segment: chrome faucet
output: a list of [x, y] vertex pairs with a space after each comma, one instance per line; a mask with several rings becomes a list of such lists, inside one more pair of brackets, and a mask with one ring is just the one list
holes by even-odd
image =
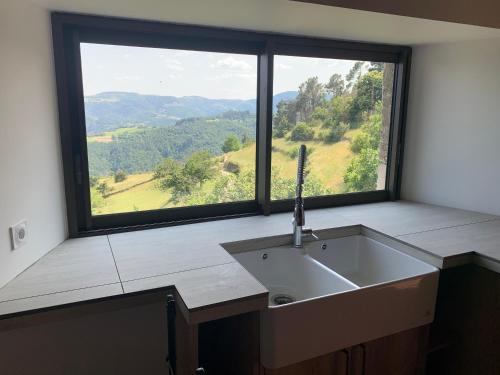
[[306, 236], [311, 236], [318, 240], [318, 238], [311, 229], [304, 228], [305, 221], [305, 217], [302, 193], [304, 182], [304, 170], [306, 159], [306, 145], [301, 145], [299, 150], [297, 174], [295, 204], [293, 220], [293, 237], [294, 247], [299, 248], [303, 247], [303, 238]]

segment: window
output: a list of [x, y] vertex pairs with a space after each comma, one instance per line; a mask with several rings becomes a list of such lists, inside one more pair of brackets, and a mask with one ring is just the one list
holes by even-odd
[[399, 194], [406, 97], [411, 50], [406, 47], [358, 43], [121, 19], [53, 13], [52, 18], [62, 149], [70, 236], [148, 226], [287, 211], [293, 208], [298, 147], [304, 143], [308, 148], [305, 208], [314, 208], [397, 199]]
[[257, 56], [237, 54], [80, 43], [82, 67], [90, 197], [92, 216], [241, 201], [255, 201]]
[[307, 158], [304, 197], [323, 196], [356, 192], [382, 191], [386, 188], [387, 163], [395, 64], [363, 61], [276, 55], [274, 59], [274, 70], [273, 101], [271, 199], [276, 200], [294, 198], [294, 188], [295, 168], [299, 146], [304, 143], [307, 147]]

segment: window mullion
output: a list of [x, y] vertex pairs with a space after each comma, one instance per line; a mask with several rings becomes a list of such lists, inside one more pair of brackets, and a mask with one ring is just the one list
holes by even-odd
[[270, 192], [271, 194], [271, 150], [273, 95], [273, 54], [271, 45], [268, 44], [264, 53], [259, 56], [259, 69], [258, 118], [258, 135], [257, 158], [257, 200], [261, 210], [265, 215], [269, 215], [271, 211]]

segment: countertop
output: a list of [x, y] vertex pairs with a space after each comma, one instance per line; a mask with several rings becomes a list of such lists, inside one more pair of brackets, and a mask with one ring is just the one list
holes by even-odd
[[[191, 324], [261, 309], [267, 306], [267, 289], [242, 267], [220, 244], [230, 242], [286, 234], [291, 232], [291, 213], [284, 213], [267, 216], [255, 216], [100, 236], [67, 240], [47, 254], [0, 290], [0, 317], [6, 318], [15, 314], [76, 303], [165, 288], [173, 288], [181, 299], [183, 312]], [[307, 226], [317, 230], [354, 225], [363, 225], [405, 244], [408, 253], [441, 269], [473, 262], [500, 273], [500, 216], [405, 201], [398, 201], [305, 211]]]

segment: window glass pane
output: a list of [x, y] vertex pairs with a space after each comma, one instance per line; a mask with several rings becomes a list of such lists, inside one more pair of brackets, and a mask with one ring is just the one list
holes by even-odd
[[394, 64], [362, 61], [286, 56], [274, 56], [274, 90], [271, 199], [275, 200], [295, 197], [296, 166], [299, 146], [305, 143], [308, 152], [304, 196], [315, 196], [381, 190], [385, 188], [394, 70]]
[[257, 70], [257, 56], [249, 55], [81, 43], [81, 49], [92, 215], [98, 215], [249, 200], [255, 200], [255, 161]]

